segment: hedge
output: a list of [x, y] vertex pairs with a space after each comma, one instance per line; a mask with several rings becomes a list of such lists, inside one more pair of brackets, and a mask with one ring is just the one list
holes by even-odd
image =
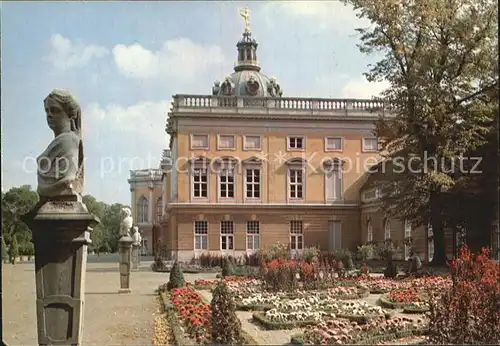
[[267, 330], [285, 330], [310, 326], [318, 324], [318, 321], [312, 320], [301, 321], [297, 321], [277, 322], [268, 320], [261, 312], [254, 312], [252, 315], [254, 321], [260, 324]]

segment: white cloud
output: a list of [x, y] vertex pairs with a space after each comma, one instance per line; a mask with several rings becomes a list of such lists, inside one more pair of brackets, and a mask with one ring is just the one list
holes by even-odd
[[84, 129], [89, 128], [93, 133], [98, 128], [101, 140], [109, 136], [129, 136], [136, 135], [145, 136], [150, 142], [158, 144], [161, 147], [166, 147], [168, 143], [166, 140], [167, 137], [164, 128], [171, 101], [165, 101], [153, 102], [143, 101], [133, 105], [126, 107], [114, 104], [103, 107], [96, 103], [92, 103], [86, 106], [83, 111]]
[[220, 47], [216, 45], [199, 45], [186, 38], [181, 38], [174, 40], [169, 40], [164, 43], [162, 49], [157, 51], [152, 51], [145, 48], [138, 43], [128, 46], [120, 44], [115, 46], [112, 51], [114, 56], [115, 63], [120, 72], [131, 78], [171, 77], [180, 81], [189, 82], [193, 81], [196, 77], [225, 63], [226, 59]]
[[64, 71], [71, 68], [84, 67], [94, 58], [101, 58], [107, 55], [110, 52], [104, 47], [91, 44], [87, 45], [82, 42], [72, 42], [70, 39], [66, 38], [59, 34], [55, 34], [50, 38], [51, 50], [48, 59], [55, 68], [59, 70]]
[[268, 16], [274, 16], [281, 12], [297, 17], [303, 17], [314, 20], [313, 25], [320, 29], [325, 29], [330, 27], [334, 27], [341, 30], [345, 29], [350, 30], [355, 27], [365, 26], [370, 22], [356, 17], [356, 13], [350, 5], [345, 5], [339, 1], [316, 1], [310, 0], [308, 1], [275, 1], [266, 3], [266, 8]]
[[367, 99], [373, 96], [378, 96], [385, 88], [389, 87], [389, 83], [385, 81], [381, 82], [369, 82], [363, 78], [349, 81], [342, 89], [341, 93], [342, 97], [349, 98], [362, 98]]

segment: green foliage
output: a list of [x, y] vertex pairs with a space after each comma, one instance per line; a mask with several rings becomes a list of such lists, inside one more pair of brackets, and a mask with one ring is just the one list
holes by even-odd
[[358, 246], [356, 255], [358, 260], [364, 262], [370, 259], [374, 256], [375, 252], [374, 246], [370, 244], [365, 244], [367, 245]]
[[318, 260], [320, 258], [321, 254], [319, 247], [309, 247], [304, 249], [300, 257], [302, 257], [300, 258], [308, 263], [311, 263]]
[[32, 190], [30, 185], [24, 185], [19, 187], [15, 187], [2, 194], [2, 200], [1, 204], [2, 212], [2, 231], [6, 244], [10, 244], [15, 234], [18, 242], [25, 243], [31, 239], [31, 231], [25, 223], [21, 221], [20, 217], [30, 211], [35, 206], [38, 201], [38, 194]]
[[223, 259], [222, 266], [222, 277], [231, 276], [233, 276], [235, 271], [235, 266], [230, 258], [226, 257]]
[[1, 243], [2, 249], [1, 247], [2, 255], [2, 259], [5, 263], [6, 260], [7, 262], [9, 258], [7, 246], [3, 237], [2, 238], [2, 245]]
[[236, 306], [225, 281], [220, 279], [213, 292], [213, 297], [211, 302], [212, 318], [212, 343], [220, 345], [235, 345], [243, 343], [242, 329], [241, 322], [236, 314]]
[[19, 251], [21, 256], [28, 256], [30, 257], [35, 255], [35, 250], [34, 245], [33, 243], [29, 241], [19, 246]]
[[260, 251], [261, 260], [266, 262], [269, 261], [276, 259], [287, 259], [289, 256], [288, 246], [285, 244], [278, 243], [276, 244], [269, 245]]
[[[492, 118], [498, 111], [498, 102], [481, 102], [482, 97], [498, 87], [498, 2], [491, 0], [409, 0], [397, 1], [343, 0], [358, 10], [358, 16], [369, 20], [373, 25], [357, 30], [361, 35], [360, 51], [368, 54], [383, 53], [382, 58], [371, 66], [365, 77], [370, 81], [386, 81], [390, 85], [382, 94], [383, 98], [391, 103], [394, 118], [381, 118], [377, 125], [376, 135], [382, 139], [382, 152], [387, 161], [404, 169], [384, 174], [377, 184], [382, 190], [383, 209], [391, 216], [402, 220], [407, 219], [417, 226], [432, 223], [435, 247], [434, 260], [436, 264], [443, 263], [445, 259], [444, 227], [449, 221], [444, 214], [444, 197], [457, 183], [457, 158], [468, 153], [486, 143], [486, 134], [491, 130]], [[412, 172], [408, 169], [411, 158]]]
[[180, 265], [178, 261], [175, 261], [173, 266], [170, 272], [169, 283], [168, 281], [167, 288], [170, 290], [175, 288], [179, 288], [187, 286], [186, 285], [181, 266]]
[[14, 235], [11, 240], [10, 248], [10, 252], [11, 262], [14, 264], [16, 260], [17, 256], [18, 258], [20, 254], [19, 251], [19, 246], [17, 241], [17, 237]]

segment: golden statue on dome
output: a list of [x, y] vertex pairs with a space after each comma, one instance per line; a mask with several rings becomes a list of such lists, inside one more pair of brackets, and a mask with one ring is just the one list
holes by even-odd
[[245, 33], [250, 33], [250, 11], [248, 7], [239, 10], [240, 15], [244, 18], [245, 23], [245, 27], [244, 29]]

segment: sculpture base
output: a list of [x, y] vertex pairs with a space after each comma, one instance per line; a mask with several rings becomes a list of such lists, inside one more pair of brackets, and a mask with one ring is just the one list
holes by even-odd
[[127, 294], [132, 292], [130, 288], [121, 288], [123, 289], [119, 289], [118, 293], [121, 294]]
[[35, 250], [35, 266], [38, 343], [42, 345], [80, 345], [82, 341], [83, 312], [85, 293], [85, 278], [87, 258], [87, 247], [90, 242], [90, 230], [98, 223], [98, 219], [87, 211], [87, 207], [77, 198], [56, 198], [50, 200], [45, 199], [40, 202], [27, 214], [21, 218], [27, 224], [32, 231]]
[[132, 249], [133, 239], [128, 236], [124, 236], [119, 239], [119, 246], [120, 260], [119, 264], [120, 280], [120, 290], [130, 290], [130, 279], [132, 256]]

